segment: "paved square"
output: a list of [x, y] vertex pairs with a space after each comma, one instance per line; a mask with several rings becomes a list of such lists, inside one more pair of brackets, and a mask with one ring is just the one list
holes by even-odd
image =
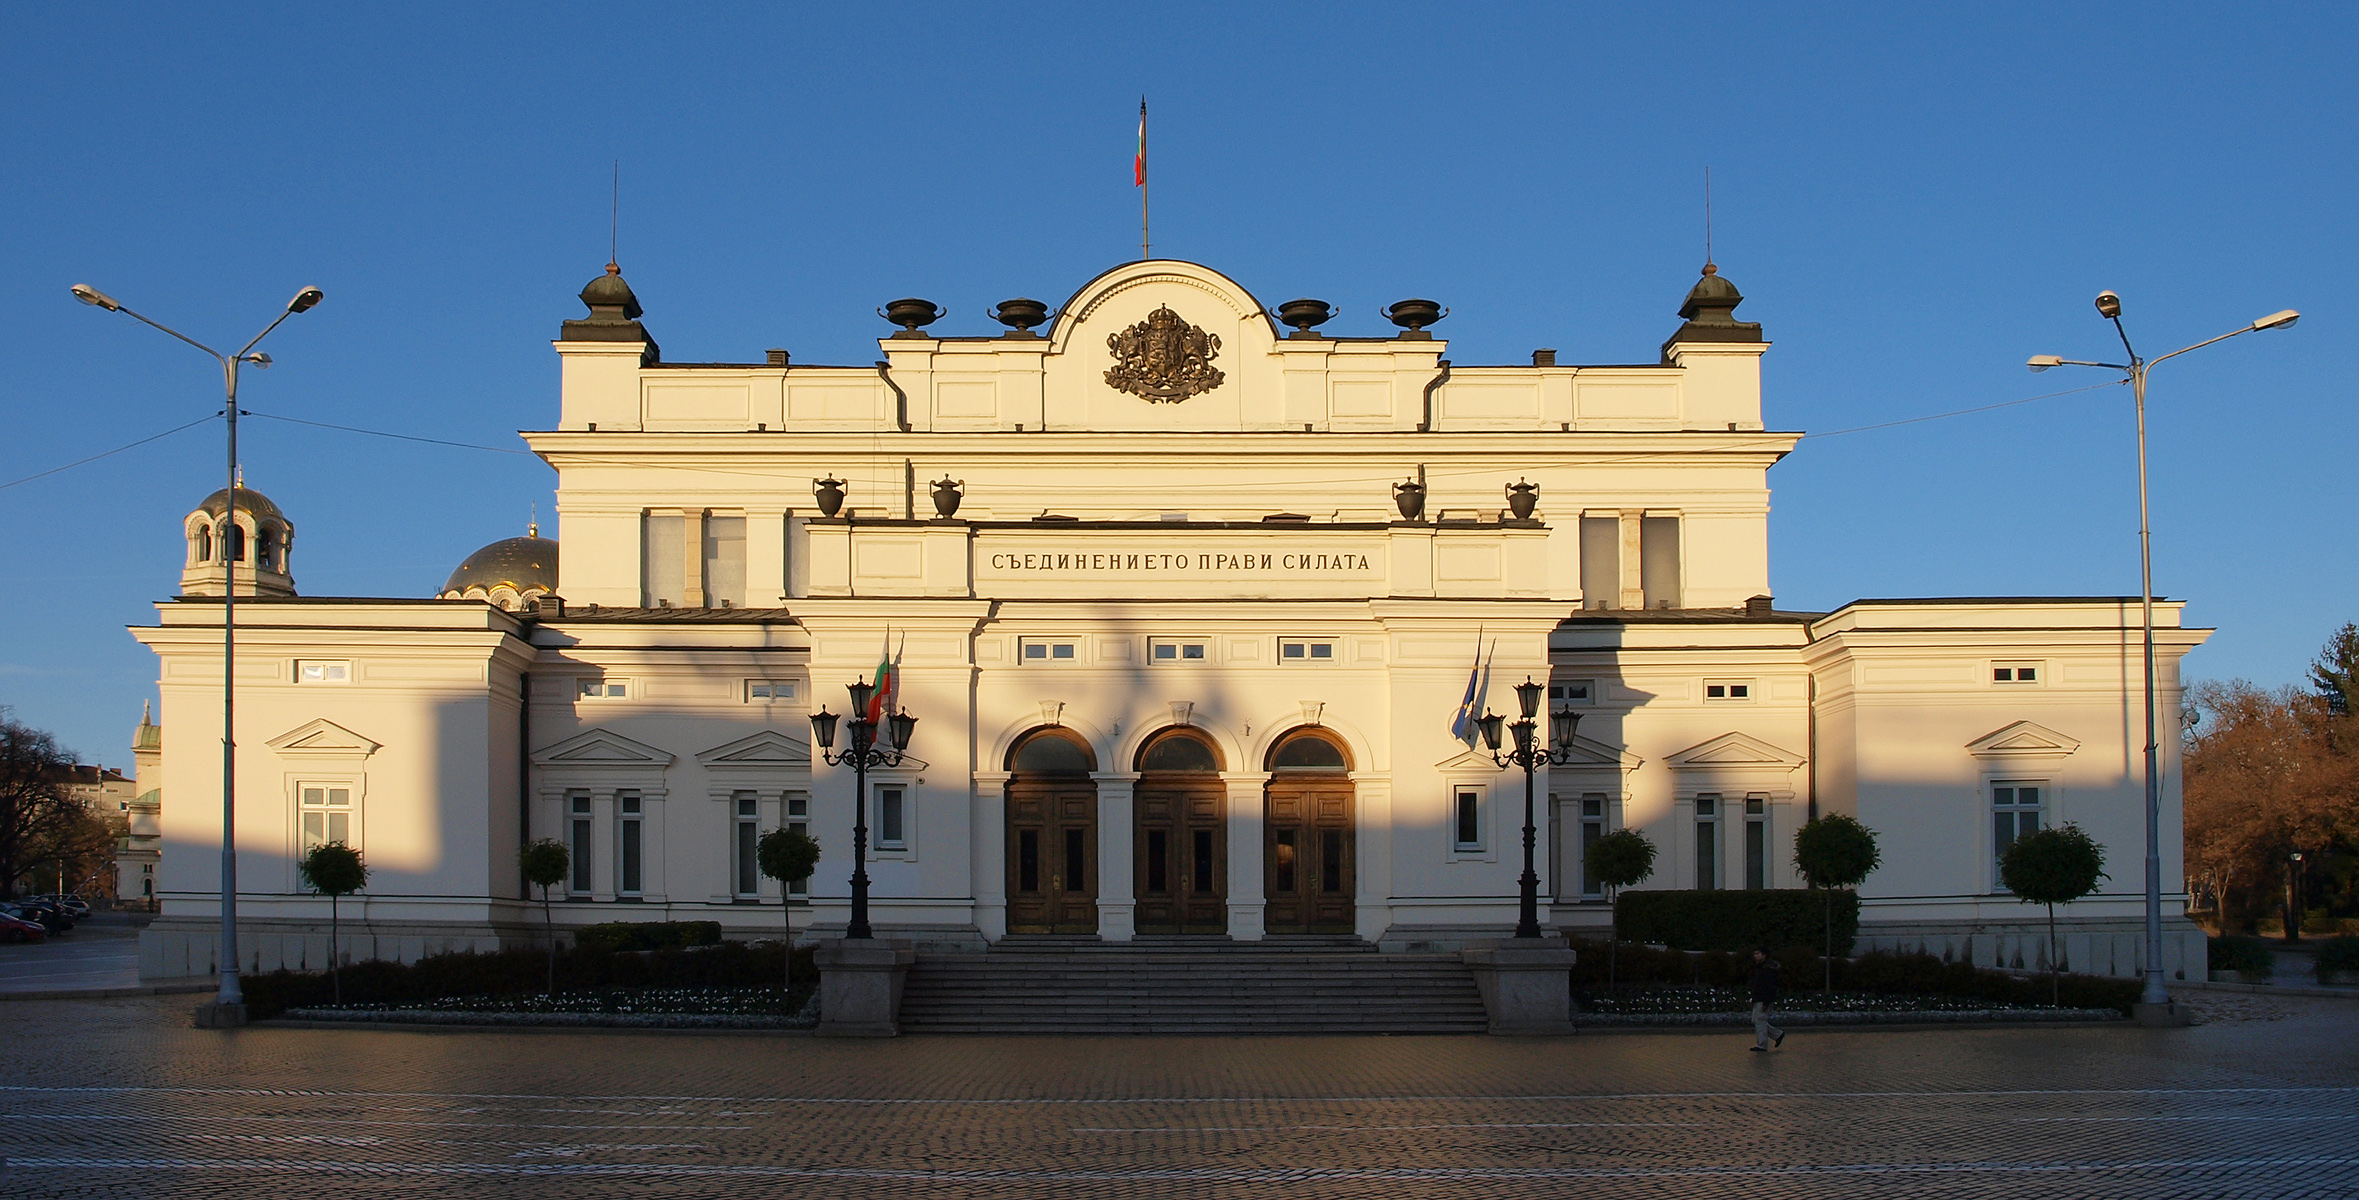
[[189, 997], [5, 1004], [9, 1035], [0, 1056], [0, 1193], [10, 1197], [807, 1196], [1405, 1197], [1466, 1196], [2345, 1197], [2359, 1195], [2359, 1013], [2351, 1001], [2196, 993], [2206, 1024], [2183, 1030], [2100, 1028], [1795, 1033], [1778, 1053], [1749, 1054], [1750, 1033], [1593, 1035], [1522, 1042], [1485, 1038], [927, 1038], [841, 1043], [803, 1037], [546, 1032], [369, 1032], [258, 1028], [223, 1034], [188, 1029]]

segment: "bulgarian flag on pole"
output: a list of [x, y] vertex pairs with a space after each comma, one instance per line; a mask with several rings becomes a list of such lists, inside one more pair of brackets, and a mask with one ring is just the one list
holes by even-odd
[[876, 724], [895, 710], [897, 699], [898, 669], [891, 655], [889, 642], [881, 653], [866, 719], [872, 724]]
[[1146, 99], [1142, 97], [1140, 112], [1136, 154], [1134, 162], [1134, 186], [1144, 187], [1146, 182], [1146, 131], [1147, 109]]

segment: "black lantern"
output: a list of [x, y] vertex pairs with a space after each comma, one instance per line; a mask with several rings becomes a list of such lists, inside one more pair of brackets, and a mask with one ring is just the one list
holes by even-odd
[[1527, 720], [1534, 718], [1538, 713], [1540, 699], [1544, 688], [1527, 676], [1527, 680], [1522, 684], [1516, 686], [1515, 690], [1520, 708], [1520, 716]]
[[896, 712], [889, 717], [891, 743], [897, 749], [906, 749], [912, 735], [917, 719], [903, 710]]
[[[1539, 745], [1540, 721], [1546, 686], [1529, 677], [1515, 689], [1521, 717], [1509, 725], [1502, 716], [1488, 712], [1476, 722], [1485, 746], [1499, 767], [1521, 767], [1525, 776], [1525, 806], [1523, 828], [1523, 870], [1519, 878], [1520, 902], [1515, 938], [1538, 940], [1542, 935], [1538, 914], [1538, 878], [1535, 868], [1536, 771], [1542, 766], [1560, 766], [1570, 762], [1579, 716], [1568, 708], [1560, 708], [1546, 714], [1552, 746]], [[1512, 732], [1512, 748], [1502, 750], [1503, 732]]]
[[847, 686], [852, 708], [851, 715], [856, 723], [866, 721], [875, 686], [865, 681], [857, 680]]
[[1569, 749], [1575, 740], [1580, 715], [1568, 708], [1560, 708], [1551, 713], [1552, 739], [1554, 744], [1559, 750]]
[[839, 719], [838, 715], [828, 711], [823, 707], [820, 711], [811, 715], [810, 719], [812, 723], [814, 738], [822, 750], [833, 748], [837, 723]]
[[1504, 717], [1487, 712], [1476, 721], [1486, 747], [1495, 753], [1501, 746], [1504, 726]]
[[867, 716], [878, 689], [873, 684], [856, 678], [847, 688], [851, 705], [850, 745], [842, 754], [831, 753], [838, 716], [823, 709], [811, 717], [820, 760], [830, 765], [850, 765], [855, 772], [854, 787], [853, 866], [850, 912], [845, 935], [848, 940], [867, 940], [873, 936], [868, 915], [869, 879], [866, 870], [868, 828], [866, 818], [868, 790], [866, 776], [871, 767], [895, 767], [901, 765], [917, 719], [904, 711], [890, 713], [885, 722], [891, 741], [890, 749], [877, 746], [878, 723]]

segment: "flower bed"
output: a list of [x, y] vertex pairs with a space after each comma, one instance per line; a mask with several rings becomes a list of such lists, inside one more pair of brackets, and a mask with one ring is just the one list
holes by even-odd
[[[670, 994], [683, 999], [648, 1003], [686, 1003], [690, 993], [757, 995], [791, 990], [794, 1006], [817, 988], [817, 974], [809, 947], [788, 951], [781, 943], [726, 942], [710, 947], [620, 953], [581, 947], [558, 950], [553, 965], [557, 997]], [[454, 953], [428, 956], [414, 963], [376, 961], [351, 964], [342, 969], [343, 1009], [415, 1012], [452, 1011], [450, 1004], [476, 1004], [474, 1011], [504, 1011], [498, 1006], [525, 1006], [545, 1001], [551, 965], [546, 951], [519, 949], [492, 953]], [[244, 979], [247, 1002], [256, 1020], [296, 1011], [327, 1011], [331, 1006], [332, 983], [326, 974], [280, 971]], [[731, 1016], [719, 1010], [707, 1013], [677, 1012], [671, 1016]], [[646, 1014], [600, 1012], [587, 1015], [623, 1016]]]
[[778, 987], [663, 987], [582, 989], [551, 994], [519, 993], [438, 997], [422, 1001], [365, 1003], [289, 1008], [281, 1016], [303, 1020], [449, 1024], [618, 1026], [714, 1028], [810, 1028], [817, 1024], [816, 988], [800, 984], [791, 990]]

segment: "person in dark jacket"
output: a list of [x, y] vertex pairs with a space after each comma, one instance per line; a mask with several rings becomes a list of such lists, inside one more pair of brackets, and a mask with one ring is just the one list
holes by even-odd
[[1780, 984], [1779, 965], [1764, 949], [1756, 949], [1753, 953], [1755, 968], [1750, 985], [1752, 1020], [1757, 1042], [1750, 1050], [1764, 1052], [1783, 1043], [1785, 1031], [1771, 1024], [1769, 1011], [1778, 994]]

